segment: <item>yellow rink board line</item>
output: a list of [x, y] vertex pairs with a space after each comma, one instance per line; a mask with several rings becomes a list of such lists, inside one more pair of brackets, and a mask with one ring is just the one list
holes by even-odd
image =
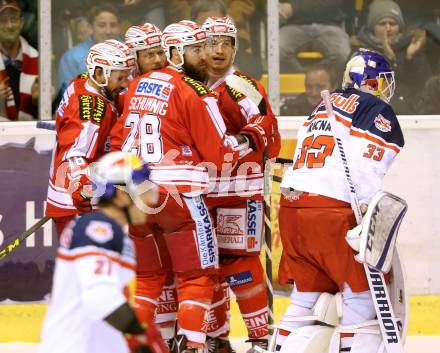
[[[27, 342], [31, 343], [39, 341], [41, 326], [42, 322], [47, 306], [46, 304], [5, 304], [0, 306], [0, 342]], [[410, 298], [410, 316], [409, 335], [440, 335], [440, 296], [414, 296]], [[239, 314], [238, 307], [234, 301], [231, 306], [232, 316], [231, 325], [232, 329], [231, 334], [232, 337], [243, 337], [247, 336], [244, 324]], [[289, 304], [289, 297], [274, 297], [275, 317], [275, 322], [277, 322]]]

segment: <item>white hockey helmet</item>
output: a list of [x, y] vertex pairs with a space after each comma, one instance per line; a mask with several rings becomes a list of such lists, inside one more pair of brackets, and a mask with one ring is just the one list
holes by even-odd
[[[183, 55], [185, 46], [192, 45], [199, 43], [204, 43], [206, 40], [206, 31], [196, 24], [195, 22], [187, 20], [182, 20], [182, 21], [168, 25], [164, 30], [162, 36], [162, 46], [166, 54], [168, 62], [176, 66], [180, 67], [184, 63], [184, 59]], [[181, 59], [181, 63], [177, 65], [171, 62], [171, 48], [176, 48]]]
[[207, 36], [219, 36], [217, 35], [225, 36], [233, 37], [235, 41], [237, 37], [237, 29], [233, 21], [228, 17], [208, 17], [205, 21], [201, 27], [207, 32]]
[[150, 169], [142, 161], [139, 157], [131, 153], [118, 151], [106, 154], [95, 164], [92, 176], [95, 192], [100, 199], [111, 199], [114, 195], [116, 190], [116, 186], [121, 185], [126, 186], [127, 192], [131, 195], [136, 195], [138, 185], [148, 180], [150, 173]]
[[162, 33], [159, 28], [155, 25], [147, 22], [142, 25], [138, 26], [131, 26], [125, 34], [125, 44], [129, 47], [133, 54], [140, 50], [152, 48], [161, 45], [161, 39]]
[[[101, 42], [94, 45], [90, 48], [86, 60], [86, 64], [90, 79], [96, 84], [101, 87], [106, 87], [112, 70], [131, 70], [135, 68], [136, 62], [134, 57], [131, 53], [129, 48], [124, 44], [112, 39]], [[94, 75], [96, 67], [101, 67], [105, 78], [105, 82], [101, 84], [95, 81]]]

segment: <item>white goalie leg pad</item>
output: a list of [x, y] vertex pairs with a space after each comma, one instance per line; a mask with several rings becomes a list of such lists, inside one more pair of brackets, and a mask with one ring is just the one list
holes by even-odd
[[[346, 351], [352, 353], [384, 353], [385, 349], [380, 330], [377, 320], [371, 320], [355, 325], [342, 325], [336, 328], [333, 334], [328, 351], [328, 353], [338, 353]], [[352, 335], [350, 348], [341, 348], [341, 334], [345, 334], [354, 334]]]
[[384, 273], [388, 273], [391, 267], [398, 231], [401, 223], [407, 210], [407, 205], [406, 201], [390, 193], [381, 191], [373, 197], [363, 218], [361, 224], [347, 232], [346, 240], [353, 249], [359, 253], [355, 256], [359, 262], [364, 263]]
[[294, 329], [288, 336], [281, 347], [280, 353], [327, 353], [330, 342], [335, 328], [330, 326], [310, 325]]
[[[274, 352], [280, 351], [284, 345], [286, 338], [294, 334], [296, 338], [290, 338], [295, 345], [306, 345], [303, 347], [309, 347], [309, 340], [310, 342], [310, 352], [315, 352], [316, 349], [314, 341], [316, 337], [325, 343], [324, 345], [328, 344], [333, 330], [331, 326], [336, 327], [339, 323], [339, 318], [337, 302], [341, 300], [339, 295], [333, 295], [328, 293], [310, 292], [299, 292], [295, 287], [291, 296], [291, 304], [287, 309], [279, 324], [275, 329], [268, 350]], [[330, 330], [324, 330], [324, 328], [330, 328]], [[329, 338], [326, 342], [325, 336]]]

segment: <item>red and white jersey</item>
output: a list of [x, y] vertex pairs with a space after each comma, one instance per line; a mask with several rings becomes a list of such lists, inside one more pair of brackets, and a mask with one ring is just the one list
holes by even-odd
[[151, 169], [150, 180], [171, 192], [185, 193], [190, 192], [202, 193], [209, 185], [208, 168], [201, 162], [211, 162], [217, 168], [221, 168], [225, 154], [229, 153], [234, 162], [238, 157], [235, 139], [225, 134], [226, 127], [218, 106], [215, 93], [199, 82], [187, 76], [182, 71], [170, 66], [137, 77], [131, 82], [125, 99], [123, 114], [118, 120], [111, 134], [111, 149], [135, 153], [148, 163]]
[[73, 204], [71, 196], [67, 189], [70, 181], [67, 172], [67, 159], [73, 157], [82, 157], [86, 163], [90, 164], [109, 151], [109, 133], [116, 120], [117, 112], [114, 104], [88, 83], [87, 77], [81, 76], [71, 82], [64, 93], [56, 114], [56, 122], [57, 142], [53, 151], [48, 191], [46, 215], [53, 217], [67, 216], [78, 213]]
[[[277, 157], [281, 146], [281, 141], [278, 129], [277, 120], [272, 111], [264, 88], [260, 82], [242, 73], [231, 68], [227, 73], [215, 82], [208, 85], [217, 93], [220, 109], [224, 117], [227, 129], [227, 133], [233, 135], [238, 134], [243, 127], [248, 124], [252, 117], [260, 114], [258, 108], [250, 99], [226, 84], [226, 76], [233, 74], [245, 79], [259, 91], [266, 103], [267, 111], [267, 116], [273, 119], [273, 135], [268, 137], [268, 157], [273, 158]], [[239, 196], [256, 196], [259, 200], [262, 196], [264, 191], [264, 170], [263, 153], [252, 152], [250, 149], [249, 153], [238, 161], [237, 165], [232, 169], [219, 171], [216, 177], [211, 179], [211, 187], [208, 197]]]
[[87, 214], [72, 222], [66, 227], [61, 236], [59, 248], [57, 254], [51, 295], [46, 316], [43, 323], [40, 353], [88, 353], [107, 352], [111, 353], [128, 352], [128, 348], [122, 333], [103, 320], [127, 301], [127, 287], [129, 283], [135, 276], [135, 256], [131, 239], [126, 235], [118, 223], [100, 211], [96, 211]]
[[[351, 175], [359, 202], [368, 203], [373, 195], [382, 188], [384, 176], [396, 156], [404, 145], [404, 138], [397, 118], [391, 106], [370, 94], [351, 89], [344, 91], [337, 91], [331, 95], [331, 99], [339, 129], [340, 136], [349, 165]], [[294, 156], [294, 164], [284, 175], [281, 187], [322, 195], [350, 203], [349, 191], [342, 163], [340, 159], [324, 104], [322, 102], [315, 109], [300, 129], [298, 133], [298, 141]]]

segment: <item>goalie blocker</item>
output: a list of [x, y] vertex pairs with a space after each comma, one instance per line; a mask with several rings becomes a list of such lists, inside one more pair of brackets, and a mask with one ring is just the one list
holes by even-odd
[[383, 273], [388, 273], [390, 269], [397, 236], [400, 225], [407, 210], [407, 205], [406, 201], [393, 194], [387, 192], [381, 191], [373, 197], [363, 218], [361, 224], [347, 232], [346, 240], [349, 244], [357, 253], [356, 258], [359, 262], [364, 263]]

